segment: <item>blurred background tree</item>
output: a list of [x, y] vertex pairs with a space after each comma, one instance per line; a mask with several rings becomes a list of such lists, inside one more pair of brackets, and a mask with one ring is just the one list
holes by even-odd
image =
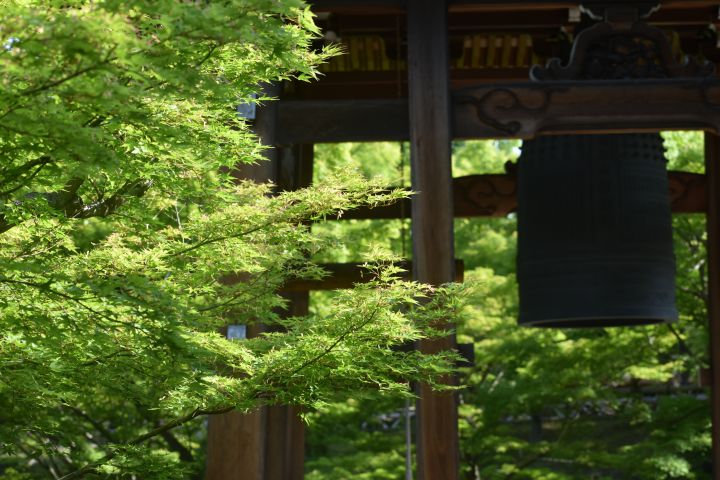
[[[674, 215], [674, 233], [677, 262], [677, 300], [681, 318], [676, 324], [647, 327], [586, 330], [548, 330], [517, 327], [517, 286], [515, 276], [516, 235], [514, 217], [459, 219], [455, 221], [456, 257], [465, 261], [465, 281], [470, 287], [469, 306], [458, 329], [458, 341], [475, 343], [475, 366], [461, 372], [460, 422], [463, 477], [469, 480], [492, 479], [709, 479], [710, 415], [706, 389], [699, 385], [699, 370], [708, 365], [705, 215]], [[314, 480], [357, 478], [405, 479], [405, 437], [402, 400], [364, 398], [335, 404], [310, 414], [308, 478]], [[406, 148], [397, 144], [316, 145], [319, 177], [325, 172], [324, 165], [352, 165], [367, 175], [382, 175], [389, 184], [398, 184], [402, 172], [408, 185]], [[401, 221], [350, 221], [320, 227], [338, 233], [343, 231], [357, 240], [327, 258], [350, 260], [359, 254], [364, 244], [378, 241], [397, 254], [411, 256], [408, 226]], [[505, 164], [519, 156], [520, 142], [510, 141], [456, 142], [453, 147], [453, 176], [503, 172]], [[702, 134], [697, 132], [664, 133], [669, 169], [703, 172]], [[320, 309], [332, 298], [324, 294], [313, 294], [314, 307]]]

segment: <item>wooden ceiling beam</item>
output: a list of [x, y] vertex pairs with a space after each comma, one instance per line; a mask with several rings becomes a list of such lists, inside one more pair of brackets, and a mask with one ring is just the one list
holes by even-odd
[[[448, 25], [450, 35], [486, 33], [497, 31], [510, 31], [517, 34], [532, 33], [538, 30], [556, 31], [562, 27], [571, 27], [577, 24], [569, 21], [568, 8], [560, 9], [493, 11], [450, 11]], [[386, 41], [394, 39], [398, 29], [398, 17], [403, 16], [403, 12], [386, 12], [382, 14], [363, 13], [354, 15], [333, 15], [331, 19], [319, 21], [321, 27], [334, 31], [342, 36], [364, 34], [380, 35], [386, 37]], [[692, 8], [663, 9], [652, 15], [647, 23], [665, 28], [678, 28], [684, 26], [697, 27], [720, 23], [717, 6]], [[400, 22], [400, 31], [404, 37], [404, 25]]]
[[[557, 28], [576, 24], [570, 21], [567, 8], [555, 9], [549, 8], [537, 11], [519, 10], [512, 10], [506, 11], [498, 10], [484, 11], [480, 10], [452, 11], [449, 16], [449, 27], [451, 31], [467, 28], [477, 29], [481, 31], [488, 28], [498, 29], [503, 28], [516, 29], [523, 33], [522, 29], [551, 28]], [[648, 24], [661, 26], [702, 25], [718, 22], [718, 10], [717, 6], [703, 6], [692, 8], [667, 8], [659, 10], [648, 19]]]
[[691, 26], [700, 25], [714, 24], [719, 22], [718, 11], [718, 4], [711, 6], [700, 6], [693, 8], [664, 8], [655, 13], [649, 18], [648, 23], [655, 26], [672, 28], [687, 25]]
[[[580, 3], [576, 0], [537, 1], [533, 0], [509, 0], [501, 2], [497, 0], [449, 0], [449, 11], [506, 11], [550, 9], [565, 8], [576, 6]], [[355, 14], [397, 12], [404, 12], [408, 0], [316, 0], [310, 2], [313, 11], [320, 12], [329, 11], [335, 13]]]
[[[487, 11], [549, 10], [575, 7], [581, 4], [582, 0], [484, 0], [449, 0], [449, 12]], [[356, 14], [375, 14], [398, 13], [404, 12], [407, 2], [406, 0], [316, 0], [310, 2], [314, 12], [325, 12], [329, 11], [337, 13]], [[662, 0], [662, 10], [684, 8], [718, 7], [717, 0]]]
[[469, 11], [451, 11], [448, 24], [451, 35], [459, 31], [477, 33], [483, 33], [494, 30], [516, 30], [520, 33], [530, 33], [527, 29], [551, 29], [556, 30], [569, 23], [568, 13], [567, 9], [547, 9], [539, 11], [489, 11], [485, 12]]
[[317, 13], [324, 12], [331, 12], [336, 14], [353, 15], [373, 15], [400, 14], [404, 13], [406, 0], [310, 0], [309, 3], [313, 12]]
[[278, 143], [282, 145], [297, 143], [330, 143], [334, 142], [407, 140], [409, 136], [408, 111], [407, 99], [372, 99], [366, 100], [301, 101], [285, 100], [279, 101], [279, 114]]

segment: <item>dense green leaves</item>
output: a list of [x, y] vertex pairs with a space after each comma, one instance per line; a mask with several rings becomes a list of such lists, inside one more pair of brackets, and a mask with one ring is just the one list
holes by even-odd
[[[317, 31], [306, 5], [297, 0], [201, 2], [168, 0], [42, 1], [4, 1], [0, 16], [0, 236], [0, 478], [78, 478], [85, 475], [120, 478], [173, 479], [197, 475], [202, 471], [202, 416], [238, 409], [246, 412], [264, 404], [287, 403], [314, 408], [349, 392], [384, 392], [408, 396], [408, 381], [422, 379], [432, 383], [453, 363], [452, 355], [423, 356], [398, 350], [399, 345], [437, 334], [429, 325], [444, 312], [449, 296], [413, 283], [398, 282], [391, 263], [368, 265], [373, 282], [338, 296], [330, 307], [308, 318], [283, 318], [284, 299], [276, 293], [288, 279], [325, 275], [310, 259], [339, 239], [313, 233], [308, 225], [358, 206], [390, 201], [404, 194], [382, 190], [386, 186], [346, 174], [330, 176], [311, 189], [275, 195], [271, 186], [237, 183], [232, 175], [235, 164], [260, 160], [261, 147], [234, 109], [239, 102], [260, 91], [262, 83], [290, 78], [313, 79], [316, 65], [333, 51], [313, 51], [309, 45]], [[222, 325], [260, 323], [283, 326], [286, 330], [243, 341], [228, 341], [217, 331]]]

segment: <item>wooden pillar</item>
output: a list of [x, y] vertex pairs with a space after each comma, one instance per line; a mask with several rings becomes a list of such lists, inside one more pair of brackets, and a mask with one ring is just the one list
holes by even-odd
[[[300, 410], [294, 406], [279, 405], [268, 407], [267, 412], [266, 440], [265, 449], [265, 480], [302, 480], [304, 476], [305, 442], [305, 426], [300, 417]], [[309, 292], [296, 292], [298, 293], [285, 294], [289, 301], [287, 314], [291, 316], [307, 315], [309, 304]]]
[[[279, 150], [275, 148], [265, 149], [264, 155], [266, 161], [253, 164], [241, 163], [237, 165], [233, 175], [240, 180], [249, 179], [259, 183], [272, 182], [277, 182], [279, 157]], [[258, 106], [256, 115], [252, 125], [252, 130], [259, 138], [263, 145], [270, 147], [276, 147], [278, 116], [278, 101], [270, 101], [263, 105]], [[279, 98], [282, 87], [278, 84], [268, 84], [263, 87], [264, 94], [274, 98]]]
[[290, 147], [284, 147], [279, 149], [277, 183], [279, 190], [284, 191], [296, 190], [310, 186], [312, 182], [314, 155], [314, 144], [298, 144]]
[[[210, 417], [208, 425], [208, 438], [205, 480], [264, 480], [265, 474], [264, 454], [265, 444], [265, 429], [267, 413], [266, 408], [261, 408], [256, 411], [246, 414], [235, 412]], [[265, 151], [267, 161], [256, 164], [239, 164], [233, 175], [239, 179], [249, 179], [259, 183], [277, 180], [278, 158], [277, 149], [272, 148]], [[257, 114], [253, 124], [253, 129], [263, 145], [274, 146], [276, 142], [277, 102], [271, 102], [257, 109]], [[267, 85], [265, 89], [266, 94], [278, 98], [280, 91], [280, 85]], [[248, 337], [257, 336], [262, 330], [262, 325], [251, 325], [247, 330]]]
[[[412, 201], [413, 276], [416, 280], [436, 285], [454, 281], [453, 222], [449, 74], [447, 27], [447, 6], [445, 0], [407, 0], [409, 121], [411, 146], [412, 189], [417, 192]], [[417, 405], [417, 467], [420, 480], [453, 480], [458, 478], [458, 465], [459, 461], [456, 396], [451, 394], [437, 395], [424, 385], [419, 385], [420, 398]], [[455, 348], [455, 335], [449, 335], [443, 339], [421, 342], [420, 350], [429, 353]]]
[[288, 440], [287, 444], [288, 446], [285, 451], [285, 462], [286, 466], [284, 480], [304, 480], [305, 440], [306, 429], [304, 422], [300, 419], [301, 410], [295, 406], [288, 406], [288, 417], [290, 420], [287, 424], [287, 428], [286, 433]]
[[[305, 426], [299, 416], [299, 408], [292, 406], [272, 406], [267, 408], [266, 431], [264, 459], [265, 465], [265, 480], [300, 480], [304, 479]], [[305, 144], [279, 149], [277, 184], [279, 190], [286, 191], [299, 189], [310, 185], [312, 181], [313, 153], [313, 145]], [[289, 303], [285, 314], [291, 316], [307, 315], [309, 307], [309, 291], [284, 293]]]
[[710, 394], [712, 425], [712, 450], [713, 480], [720, 480], [720, 136], [712, 133], [705, 133], [705, 164], [707, 179], [708, 202], [707, 215], [708, 284], [709, 293], [708, 309], [710, 350]]
[[305, 426], [300, 417], [300, 410], [294, 406], [272, 406], [267, 408], [267, 431], [265, 455], [265, 480], [302, 480], [304, 476], [305, 442]]
[[206, 467], [206, 480], [263, 480], [263, 457], [262, 453], [263, 439], [263, 426], [265, 415], [264, 409], [248, 414], [243, 414], [235, 412], [210, 417], [208, 427], [208, 453]]

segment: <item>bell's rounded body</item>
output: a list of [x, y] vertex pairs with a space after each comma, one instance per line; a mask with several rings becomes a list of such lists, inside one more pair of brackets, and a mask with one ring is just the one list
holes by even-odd
[[678, 315], [675, 304], [675, 263], [672, 240], [672, 227], [667, 175], [662, 138], [656, 134], [548, 136], [524, 142], [518, 168], [518, 247], [517, 270], [520, 298], [519, 324], [548, 327], [591, 327], [641, 325], [675, 321]]

